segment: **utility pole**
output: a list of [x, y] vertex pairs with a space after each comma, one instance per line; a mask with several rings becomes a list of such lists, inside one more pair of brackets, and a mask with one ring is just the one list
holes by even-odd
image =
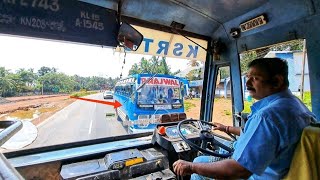
[[301, 80], [300, 96], [302, 101], [303, 101], [304, 91], [304, 81], [305, 67], [306, 51], [306, 41], [304, 38], [303, 45], [303, 52], [302, 65]]
[[43, 94], [43, 87], [44, 89], [43, 85], [44, 87], [44, 82], [42, 81], [41, 94], [42, 96]]

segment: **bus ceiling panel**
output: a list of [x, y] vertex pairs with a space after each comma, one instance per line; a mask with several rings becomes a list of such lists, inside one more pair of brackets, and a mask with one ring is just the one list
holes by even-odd
[[[271, 29], [275, 27], [281, 26], [282, 24], [286, 24], [290, 26], [290, 23], [298, 20], [312, 15], [315, 13], [313, 3], [310, 2], [313, 0], [303, 0], [305, 1], [297, 0], [293, 0], [289, 1], [283, 0], [272, 0], [260, 7], [251, 11], [228, 22], [225, 25], [226, 30], [229, 34], [229, 38], [231, 38], [229, 31], [233, 28], [237, 28], [241, 30], [240, 24], [242, 24], [263, 14], [266, 18], [267, 23], [264, 25], [258, 26], [249, 30], [241, 32], [240, 37], [241, 38], [248, 36]], [[222, 31], [217, 31], [214, 35], [214, 37], [219, 37], [224, 35]], [[250, 27], [250, 22], [246, 24]], [[257, 41], [261, 41], [261, 39], [256, 39]]]
[[65, 0], [63, 1], [51, 1], [47, 6], [43, 6], [40, 2], [36, 3], [31, 1], [0, 1], [0, 33], [41, 38], [67, 41], [106, 46], [114, 47], [117, 46], [117, 33], [119, 25], [116, 18], [116, 11], [75, 0]]
[[182, 7], [167, 0], [153, 0], [151, 4], [150, 1], [124, 1], [122, 7], [122, 15], [149, 22], [169, 27], [173, 21], [186, 25], [183, 30], [194, 33], [206, 36], [211, 36], [216, 28], [220, 25], [219, 24], [208, 19], [195, 12], [189, 10], [189, 9]]
[[226, 22], [245, 13], [249, 11], [257, 8], [263, 4], [267, 2], [267, 0], [241, 0], [243, 1], [235, 0], [214, 0], [216, 1], [208, 0], [168, 0], [180, 6], [188, 9], [202, 15], [203, 16], [213, 21], [217, 21], [221, 23]]
[[304, 38], [309, 34], [317, 31], [318, 28], [309, 28], [312, 27], [319, 27], [320, 21], [320, 14], [318, 14], [307, 18], [298, 20], [293, 22], [290, 22], [274, 28], [248, 36], [239, 39], [238, 42], [238, 46], [239, 52], [255, 49], [280, 43], [296, 39], [300, 39]]
[[307, 0], [311, 2], [310, 3], [314, 6], [314, 10], [319, 13], [320, 11], [320, 0]]
[[240, 2], [235, 0], [226, 1], [222, 0], [213, 1], [211, 0], [199, 0], [195, 1], [185, 0], [153, 0], [151, 4], [150, 1], [139, 1], [127, 0], [123, 2], [122, 9], [122, 15], [133, 18], [155, 23], [161, 25], [170, 26], [173, 21], [186, 25], [183, 30], [194, 33], [202, 35], [211, 37], [215, 30], [225, 22], [238, 16], [252, 9], [254, 9], [268, 1], [266, 0], [245, 0]]
[[[171, 33], [178, 34], [172, 30], [172, 27], [168, 26], [166, 26], [158, 24], [152, 22], [148, 22], [143, 20], [130, 17], [126, 16], [123, 16], [121, 17], [122, 21], [123, 21], [133, 25], [144, 27], [149, 28], [147, 29], [152, 29], [169, 33]], [[205, 40], [210, 40], [211, 38], [211, 36], [206, 36], [183, 30], [179, 30], [179, 34], [186, 36], [195, 38]]]

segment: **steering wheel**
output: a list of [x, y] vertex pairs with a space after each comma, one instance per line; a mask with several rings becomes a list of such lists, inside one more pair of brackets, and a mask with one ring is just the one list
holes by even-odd
[[[210, 126], [213, 127], [214, 125], [208, 122], [200, 120], [191, 119], [187, 119], [180, 122], [179, 123], [177, 127], [178, 133], [181, 138], [189, 145], [195, 149], [202, 152], [207, 154], [210, 155], [223, 158], [227, 158], [231, 156], [232, 155], [234, 150], [215, 139], [215, 135], [213, 134], [212, 130], [205, 129], [202, 124], [205, 124]], [[186, 138], [181, 131], [181, 128], [182, 124], [190, 123], [191, 122], [196, 122], [198, 123], [200, 128], [200, 132], [199, 137], [202, 142], [205, 146], [206, 147], [201, 147], [198, 145], [197, 145], [191, 141]], [[220, 153], [207, 149], [207, 145], [209, 141], [210, 142], [215, 146], [219, 147], [227, 151], [229, 152], [227, 153]], [[234, 139], [233, 135], [232, 138], [233, 139]], [[230, 134], [228, 134], [229, 135], [230, 137]]]

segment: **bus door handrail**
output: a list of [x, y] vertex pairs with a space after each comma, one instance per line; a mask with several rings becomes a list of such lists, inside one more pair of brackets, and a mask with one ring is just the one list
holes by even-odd
[[4, 129], [0, 132], [0, 146], [2, 145], [8, 140], [22, 128], [23, 126], [22, 122], [18, 120], [12, 120], [8, 121], [0, 121], [0, 129]]

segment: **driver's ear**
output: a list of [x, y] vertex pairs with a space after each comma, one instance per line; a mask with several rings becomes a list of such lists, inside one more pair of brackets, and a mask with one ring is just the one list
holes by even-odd
[[271, 82], [274, 89], [279, 89], [283, 87], [284, 83], [284, 79], [282, 75], [277, 75], [273, 77]]

